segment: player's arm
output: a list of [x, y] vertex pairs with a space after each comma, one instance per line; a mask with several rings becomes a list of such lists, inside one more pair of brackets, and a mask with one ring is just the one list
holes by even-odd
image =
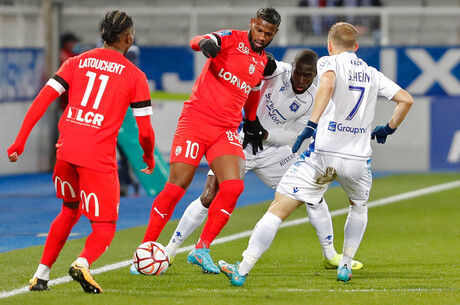
[[297, 152], [304, 140], [309, 138], [313, 135], [315, 131], [320, 118], [321, 117], [329, 102], [335, 89], [335, 84], [336, 76], [334, 71], [330, 70], [322, 74], [319, 81], [319, 86], [316, 94], [311, 117], [307, 124], [307, 125], [303, 132], [298, 136], [296, 141], [294, 144], [292, 151]]
[[205, 35], [200, 35], [193, 38], [190, 42], [190, 46], [193, 50], [197, 51], [201, 50], [204, 55], [208, 58], [210, 57], [215, 58], [220, 50], [221, 48], [221, 39], [218, 35], [214, 34], [207, 34]]
[[143, 156], [143, 160], [148, 166], [140, 171], [150, 175], [153, 171], [155, 166], [154, 153], [155, 137], [150, 118], [153, 112], [150, 96], [150, 92], [145, 74], [142, 74], [142, 76], [138, 78], [134, 86], [132, 101], [130, 105], [138, 127], [139, 133], [139, 142], [144, 153]]
[[260, 150], [264, 150], [263, 149], [262, 141], [267, 138], [267, 130], [264, 129], [259, 120], [256, 114], [259, 101], [260, 97], [260, 93], [259, 86], [250, 92], [248, 98], [245, 103], [244, 108], [245, 117], [243, 121], [243, 129], [244, 135], [243, 144], [243, 148], [246, 148], [247, 144], [250, 143], [252, 147], [254, 156], [260, 148]]
[[393, 114], [391, 118], [388, 123], [390, 128], [396, 129], [399, 126], [406, 116], [410, 109], [413, 104], [413, 98], [406, 90], [402, 89], [400, 89], [395, 95], [395, 96], [391, 99], [397, 103]]
[[305, 123], [301, 123], [296, 120], [288, 128], [280, 130], [279, 129], [273, 130], [269, 130], [265, 141], [280, 145], [288, 145], [292, 147], [300, 133], [302, 132], [305, 127]]
[[155, 166], [154, 154], [155, 140], [155, 135], [151, 123], [150, 119], [150, 115], [146, 116], [137, 116], [135, 117], [139, 132], [139, 142], [144, 153], [143, 156], [143, 161], [147, 164], [147, 168], [140, 170], [143, 172], [150, 175], [153, 171]]
[[16, 162], [19, 156], [23, 153], [27, 139], [33, 128], [43, 115], [50, 104], [59, 96], [69, 88], [67, 82], [57, 75], [54, 75], [41, 90], [33, 102], [26, 114], [19, 132], [13, 144], [8, 148], [7, 153], [11, 162]]
[[384, 126], [378, 126], [372, 131], [371, 136], [372, 140], [376, 138], [377, 142], [381, 144], [385, 144], [387, 136], [393, 134], [404, 119], [409, 111], [413, 103], [413, 98], [407, 91], [403, 89], [399, 89], [396, 93], [391, 100], [397, 103], [393, 114], [388, 123]]

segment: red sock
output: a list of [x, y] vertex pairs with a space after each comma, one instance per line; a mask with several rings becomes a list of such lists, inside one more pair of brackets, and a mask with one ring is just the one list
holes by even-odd
[[51, 224], [49, 232], [47, 237], [43, 254], [40, 263], [45, 265], [51, 268], [56, 260], [66, 241], [73, 227], [78, 221], [81, 215], [81, 211], [80, 208], [72, 209], [64, 205], [62, 205], [61, 211]]
[[93, 222], [91, 225], [93, 230], [86, 240], [85, 246], [80, 255], [82, 257], [86, 259], [90, 265], [102, 255], [106, 251], [114, 237], [116, 228], [116, 224], [109, 222]]
[[155, 199], [152, 205], [149, 222], [144, 238], [142, 242], [151, 241], [156, 241], [162, 230], [171, 217], [175, 207], [185, 193], [185, 190], [178, 186], [174, 184], [167, 182], [164, 188], [158, 195]]
[[227, 180], [219, 184], [219, 191], [211, 204], [208, 213], [208, 219], [201, 234], [200, 239], [195, 248], [208, 248], [212, 242], [220, 232], [229, 220], [230, 216], [234, 209], [238, 198], [243, 191], [244, 187], [244, 182], [241, 180]]

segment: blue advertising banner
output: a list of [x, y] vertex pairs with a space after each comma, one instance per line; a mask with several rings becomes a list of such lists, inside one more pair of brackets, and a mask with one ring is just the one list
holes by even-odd
[[431, 105], [431, 127], [430, 168], [433, 170], [460, 170], [460, 98], [448, 97], [438, 97], [433, 99]]
[[[412, 94], [417, 96], [460, 96], [460, 48], [449, 47], [360, 47], [356, 53], [370, 65], [380, 70], [391, 79], [395, 81]], [[172, 90], [171, 86], [165, 85], [165, 74], [176, 74], [178, 88], [181, 82], [193, 83], [200, 72], [195, 61], [203, 61], [201, 52], [194, 52], [188, 47], [141, 47], [141, 55], [140, 59], [141, 69], [147, 74], [147, 78], [155, 81], [158, 90]], [[266, 49], [273, 54], [276, 59], [291, 63], [296, 53], [307, 46], [290, 47], [270, 47]], [[327, 55], [326, 47], [316, 47], [311, 48], [321, 56]]]
[[31, 48], [27, 48], [23, 49], [0, 49], [0, 102], [19, 101], [32, 101], [46, 80], [44, 78], [44, 53], [43, 49]]
[[[377, 68], [412, 94], [416, 96], [460, 96], [460, 48], [452, 47], [362, 47], [357, 50], [357, 55], [365, 60], [368, 64]], [[201, 52], [195, 52], [187, 46], [180, 47], [154, 46], [150, 47], [144, 46], [140, 48], [140, 67], [146, 74], [148, 79], [154, 81], [158, 90], [163, 90], [181, 92], [189, 92], [200, 71], [205, 59]], [[42, 49], [32, 48], [24, 49], [0, 49], [0, 102], [11, 101], [24, 101], [32, 99], [46, 80], [44, 76], [44, 53]], [[292, 46], [290, 47], [271, 47], [267, 49], [279, 60], [291, 62], [297, 52], [308, 46]], [[321, 56], [327, 55], [326, 47], [316, 47], [311, 48]]]

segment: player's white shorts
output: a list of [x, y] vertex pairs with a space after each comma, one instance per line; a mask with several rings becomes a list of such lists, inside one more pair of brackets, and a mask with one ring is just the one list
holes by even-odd
[[332, 181], [335, 180], [339, 182], [351, 201], [355, 204], [360, 206], [367, 203], [372, 183], [372, 177], [370, 161], [360, 160], [346, 159], [339, 157], [317, 154], [311, 151], [310, 156], [304, 155], [295, 163], [290, 168], [283, 177], [276, 191], [293, 199], [312, 204], [318, 204]]
[[[275, 190], [286, 171], [300, 158], [296, 153], [292, 153], [292, 149], [288, 145], [269, 149], [269, 153], [263, 151], [254, 156], [252, 153], [252, 148], [244, 150], [246, 159], [245, 173], [251, 170], [269, 187]], [[211, 169], [207, 175], [214, 175]]]

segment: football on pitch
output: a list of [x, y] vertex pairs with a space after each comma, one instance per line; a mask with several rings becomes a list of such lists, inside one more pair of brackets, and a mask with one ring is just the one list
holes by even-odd
[[136, 250], [133, 256], [135, 269], [142, 274], [149, 275], [160, 275], [164, 273], [167, 269], [169, 265], [169, 261], [167, 252], [164, 246], [157, 242], [145, 242], [140, 245]]

